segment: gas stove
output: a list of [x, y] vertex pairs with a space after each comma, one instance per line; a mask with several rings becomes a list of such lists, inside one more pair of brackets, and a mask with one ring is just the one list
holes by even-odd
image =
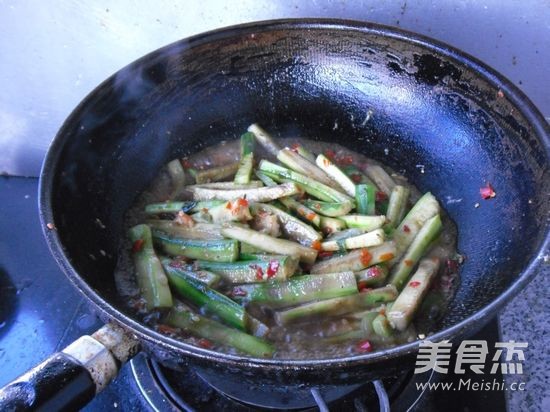
[[[295, 387], [248, 387], [220, 380], [196, 370], [177, 372], [165, 368], [140, 353], [123, 367], [118, 377], [83, 410], [88, 411], [112, 410], [133, 411], [190, 411], [194, 410], [239, 411], [272, 410], [370, 411], [383, 410], [391, 405], [391, 411], [459, 411], [506, 410], [504, 391], [478, 391], [465, 393], [460, 391], [436, 391], [418, 388], [428, 383], [443, 382], [456, 382], [460, 379], [468, 379], [469, 375], [427, 373], [415, 375], [412, 370], [381, 382], [358, 382], [353, 386]], [[94, 314], [65, 278], [51, 256], [42, 235], [37, 212], [37, 179], [0, 177], [0, 323], [0, 387], [9, 382], [54, 352], [63, 348], [83, 334], [89, 334], [102, 326]], [[490, 346], [500, 339], [498, 322], [496, 318], [473, 338], [487, 340]]]

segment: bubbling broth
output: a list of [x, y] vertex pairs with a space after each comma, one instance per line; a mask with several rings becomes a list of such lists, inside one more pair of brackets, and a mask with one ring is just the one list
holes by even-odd
[[456, 251], [456, 228], [432, 194], [422, 194], [403, 176], [376, 161], [337, 144], [300, 138], [273, 139], [256, 125], [240, 139], [209, 147], [187, 158], [171, 161], [160, 173], [150, 188], [139, 197], [127, 215], [125, 226], [130, 234], [121, 244], [116, 275], [117, 289], [137, 318], [158, 331], [199, 347], [248, 356], [293, 359], [335, 358], [374, 351], [419, 339], [434, 331], [457, 287], [460, 258]]

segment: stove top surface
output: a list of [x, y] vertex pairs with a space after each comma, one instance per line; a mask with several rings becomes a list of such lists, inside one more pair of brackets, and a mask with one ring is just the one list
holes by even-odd
[[[67, 280], [51, 256], [42, 235], [37, 212], [37, 179], [0, 177], [0, 284], [0, 387], [9, 382], [54, 352], [62, 349], [81, 335], [91, 333], [101, 326], [95, 315]], [[194, 370], [181, 374], [163, 368], [143, 355], [139, 355], [123, 368], [119, 375], [106, 390], [97, 396], [84, 410], [163, 411], [193, 410], [250, 411], [258, 409], [227, 397], [214, 389]], [[394, 411], [458, 411], [507, 410], [503, 391], [423, 391], [416, 388], [416, 383], [429, 381], [429, 376], [413, 375], [406, 376], [384, 382]], [[331, 410], [369, 411], [377, 410], [378, 400], [372, 383], [359, 383], [346, 397], [328, 405]], [[498, 324], [496, 320], [478, 333], [475, 339], [486, 339], [490, 342], [500, 341]], [[430, 381], [450, 382], [469, 378], [468, 374], [458, 376], [451, 373], [447, 375], [434, 374]], [[329, 397], [325, 387], [319, 390], [321, 397]]]

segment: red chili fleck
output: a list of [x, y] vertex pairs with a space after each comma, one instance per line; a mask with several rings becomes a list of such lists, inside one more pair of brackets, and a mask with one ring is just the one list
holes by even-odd
[[373, 289], [372, 288], [368, 286], [367, 282], [363, 281], [358, 283], [358, 289], [360, 293], [364, 293], [369, 291]]
[[379, 202], [385, 201], [388, 197], [385, 193], [381, 191], [377, 191], [376, 194], [376, 201]]
[[458, 261], [455, 259], [447, 259], [446, 263], [446, 267], [449, 273], [454, 273], [458, 272]]
[[204, 338], [202, 338], [197, 341], [197, 342], [199, 346], [206, 349], [210, 349], [213, 348], [214, 344], [209, 340]]
[[369, 250], [365, 248], [361, 250], [360, 255], [360, 260], [362, 264], [362, 265], [367, 266], [369, 266], [368, 265], [372, 259], [372, 255], [369, 251]]
[[318, 257], [321, 258], [325, 258], [330, 257], [334, 254], [333, 253], [332, 251], [321, 251], [318, 253]]
[[362, 176], [360, 175], [361, 174], [355, 173], [351, 175], [351, 178], [354, 183], [360, 183], [362, 180]]
[[406, 259], [405, 258], [404, 263], [405, 265], [410, 267], [413, 266], [414, 262], [412, 260]]
[[279, 268], [279, 262], [276, 260], [271, 260], [268, 265], [267, 271], [267, 275], [268, 279], [271, 278], [276, 275], [277, 272]]
[[392, 253], [387, 253], [380, 255], [380, 261], [386, 261], [390, 260], [394, 258], [394, 254]]
[[410, 233], [411, 231], [411, 230], [408, 225], [404, 225], [403, 227], [403, 231], [407, 233]]
[[489, 199], [494, 198], [496, 195], [496, 193], [490, 183], [486, 183], [488, 184], [484, 187], [480, 188], [480, 194], [482, 198], [486, 200]]
[[308, 212], [305, 217], [307, 220], [312, 221], [314, 220], [317, 215], [316, 214], [312, 212]]
[[253, 264], [248, 266], [250, 267], [250, 268], [255, 270], [256, 272], [256, 279], [259, 280], [263, 280], [264, 278], [264, 276], [262, 268], [260, 266]]
[[421, 282], [417, 281], [411, 281], [409, 284], [410, 287], [415, 288], [421, 285]]
[[300, 144], [296, 143], [295, 143], [291, 145], [290, 149], [295, 152], [298, 153], [298, 149], [300, 148]]
[[232, 209], [232, 206], [231, 201], [228, 201], [226, 205], [226, 208], [230, 210]]
[[160, 333], [167, 334], [175, 334], [178, 332], [177, 329], [167, 325], [163, 324], [159, 324], [157, 327], [157, 329]]
[[249, 202], [244, 198], [239, 198], [237, 201], [238, 205], [242, 207], [247, 207], [249, 206]]
[[368, 270], [367, 273], [366, 272], [368, 278], [371, 278], [380, 276], [382, 272], [378, 266], [374, 266]]
[[373, 347], [370, 341], [369, 340], [365, 340], [365, 341], [360, 342], [357, 344], [357, 348], [359, 351], [366, 352], [372, 352], [373, 348]]
[[190, 161], [186, 159], [182, 159], [181, 162], [181, 163], [183, 167], [184, 168], [188, 169], [192, 167], [192, 165]]
[[243, 289], [240, 287], [234, 287], [231, 293], [232, 296], [240, 296], [244, 297], [247, 296], [247, 292]]
[[353, 164], [353, 157], [350, 155], [346, 155], [344, 156], [343, 156], [338, 159], [338, 163], [342, 165], [349, 165]]
[[316, 240], [311, 243], [311, 248], [315, 249], [316, 250], [320, 251], [322, 247], [321, 244], [322, 243], [318, 240]]
[[336, 154], [333, 150], [329, 149], [326, 149], [324, 153], [327, 158], [331, 159], [335, 157], [336, 155]]
[[133, 243], [132, 250], [135, 254], [136, 253], [142, 250], [145, 242], [144, 241], [143, 239], [138, 239]]

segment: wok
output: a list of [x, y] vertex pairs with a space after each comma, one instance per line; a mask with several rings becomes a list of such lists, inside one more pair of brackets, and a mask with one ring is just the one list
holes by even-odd
[[[506, 79], [479, 61], [445, 44], [409, 32], [368, 23], [334, 20], [283, 20], [248, 24], [209, 32], [166, 46], [128, 65], [101, 84], [72, 112], [53, 141], [43, 166], [40, 183], [40, 217], [51, 252], [69, 279], [110, 328], [95, 336], [114, 352], [115, 365], [122, 363], [139, 348], [167, 367], [179, 369], [191, 366], [247, 384], [347, 384], [389, 376], [413, 364], [419, 341], [372, 353], [335, 359], [307, 360], [253, 359], [195, 347], [159, 334], [135, 320], [117, 294], [113, 277], [124, 214], [138, 194], [146, 188], [163, 164], [178, 156], [182, 157], [223, 140], [235, 139], [251, 122], [257, 122], [277, 136], [304, 136], [336, 142], [377, 159], [402, 172], [421, 190], [434, 192], [459, 228], [458, 248], [467, 258], [461, 269], [461, 283], [455, 298], [431, 341], [460, 340], [479, 329], [534, 276], [548, 247], [549, 127], [532, 103]], [[3, 401], [25, 407], [47, 405], [81, 405], [105, 384], [114, 373], [97, 382], [98, 369], [76, 365], [86, 357], [76, 349], [55, 356], [1, 391]], [[479, 188], [489, 182], [496, 189], [497, 197], [487, 202], [480, 199]], [[61, 400], [56, 390], [70, 385], [69, 400]]]

